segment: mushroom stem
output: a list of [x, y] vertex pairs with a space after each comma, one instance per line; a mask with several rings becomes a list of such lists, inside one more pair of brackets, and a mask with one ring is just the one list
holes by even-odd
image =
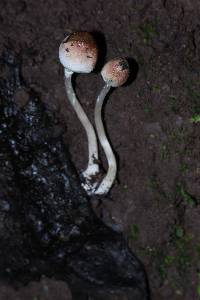
[[95, 111], [95, 123], [99, 140], [102, 147], [105, 153], [108, 163], [108, 170], [106, 175], [98, 187], [95, 191], [95, 195], [100, 195], [108, 193], [115, 179], [117, 170], [117, 165], [115, 156], [109, 142], [107, 138], [102, 120], [102, 108], [104, 100], [109, 91], [111, 87], [110, 85], [106, 84], [103, 88], [98, 97], [96, 102]]
[[76, 113], [86, 132], [88, 141], [89, 155], [88, 164], [87, 168], [82, 174], [86, 181], [82, 186], [83, 186], [86, 191], [92, 191], [96, 187], [97, 183], [92, 184], [90, 181], [92, 176], [96, 175], [99, 171], [98, 158], [98, 147], [97, 143], [96, 134], [92, 125], [84, 111], [77, 98], [74, 91], [72, 84], [72, 78], [73, 72], [72, 72], [66, 68], [65, 69], [65, 77], [64, 75], [65, 86], [66, 92], [70, 102], [74, 109]]

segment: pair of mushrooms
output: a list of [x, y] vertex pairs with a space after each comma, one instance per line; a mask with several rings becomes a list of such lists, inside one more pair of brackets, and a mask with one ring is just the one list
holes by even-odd
[[59, 59], [64, 68], [64, 76], [66, 92], [70, 102], [74, 109], [86, 132], [88, 140], [89, 156], [87, 169], [82, 174], [85, 181], [82, 185], [88, 194], [99, 195], [107, 194], [112, 186], [116, 176], [117, 168], [116, 159], [105, 133], [104, 126], [102, 120], [102, 107], [105, 98], [111, 88], [120, 86], [126, 82], [129, 75], [129, 66], [127, 60], [123, 58], [116, 58], [106, 63], [101, 72], [105, 84], [98, 97], [97, 97], [94, 115], [96, 130], [100, 143], [105, 153], [108, 163], [108, 169], [107, 173], [101, 182], [93, 182], [94, 177], [99, 174], [99, 166], [98, 147], [96, 135], [94, 128], [76, 97], [72, 84], [72, 77], [73, 73], [90, 73], [94, 68], [97, 62], [98, 50], [95, 41], [90, 33], [86, 32], [74, 32], [64, 39], [59, 48]]

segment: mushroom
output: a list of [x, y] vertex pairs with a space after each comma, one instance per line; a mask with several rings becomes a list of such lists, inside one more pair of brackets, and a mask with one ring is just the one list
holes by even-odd
[[82, 31], [84, 32], [75, 32], [66, 37], [60, 45], [59, 50], [59, 58], [61, 63], [64, 67], [64, 76], [66, 92], [70, 102], [74, 109], [87, 134], [88, 142], [89, 154], [88, 165], [86, 169], [82, 174], [85, 179], [85, 183], [83, 185], [86, 191], [93, 190], [96, 185], [91, 183], [91, 178], [99, 172], [98, 157], [98, 148], [97, 143], [96, 134], [92, 125], [84, 111], [75, 94], [72, 84], [72, 77], [73, 73], [90, 73], [94, 68], [97, 60], [98, 50], [95, 41], [90, 33]]
[[105, 153], [107, 159], [108, 165], [108, 170], [106, 175], [100, 184], [95, 191], [95, 194], [98, 195], [107, 194], [112, 186], [115, 179], [117, 170], [117, 166], [116, 159], [110, 144], [106, 136], [104, 126], [102, 120], [102, 107], [106, 96], [111, 88], [112, 87], [117, 87], [123, 85], [127, 81], [129, 74], [129, 66], [127, 60], [123, 58], [116, 58], [106, 63], [101, 72], [102, 77], [105, 82], [105, 84], [102, 90], [97, 98], [95, 109], [95, 123], [98, 137], [101, 145]]

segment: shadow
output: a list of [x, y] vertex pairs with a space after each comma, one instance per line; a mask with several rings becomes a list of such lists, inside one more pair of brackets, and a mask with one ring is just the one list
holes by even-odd
[[126, 58], [128, 62], [130, 70], [130, 74], [128, 79], [126, 83], [122, 86], [127, 86], [131, 84], [136, 80], [139, 70], [139, 65], [135, 59], [133, 58], [128, 58], [130, 57]]
[[91, 32], [97, 44], [98, 50], [98, 58], [96, 66], [94, 70], [95, 74], [96, 73], [100, 72], [102, 68], [105, 63], [105, 61], [107, 50], [106, 41], [105, 37], [103, 33], [99, 31], [93, 31], [95, 32]]

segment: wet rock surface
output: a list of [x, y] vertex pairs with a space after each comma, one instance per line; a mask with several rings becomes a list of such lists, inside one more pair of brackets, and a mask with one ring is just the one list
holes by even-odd
[[70, 289], [67, 285], [67, 283], [46, 278], [43, 277], [40, 282], [32, 282], [28, 284], [28, 285], [20, 289], [13, 288], [7, 285], [3, 285], [3, 284], [0, 285], [1, 295], [1, 300], [15, 299], [20, 300], [24, 300], [29, 299], [31, 294], [31, 299], [37, 299], [52, 300], [56, 299], [65, 300], [72, 300], [72, 297]]
[[[140, 262], [131, 252], [121, 234], [104, 225], [100, 219], [95, 215], [91, 207], [90, 202], [81, 186], [75, 170], [70, 161], [69, 156], [62, 140], [62, 128], [52, 113], [46, 109], [36, 93], [27, 87], [21, 78], [20, 71], [21, 64], [12, 54], [6, 49], [1, 59], [2, 73], [0, 80], [1, 95], [0, 112], [0, 154], [2, 167], [0, 180], [1, 192], [0, 204], [1, 220], [0, 277], [11, 284], [26, 283], [39, 278], [43, 275], [65, 280], [72, 285], [72, 292], [76, 287], [76, 280], [71, 281], [70, 276], [74, 274], [88, 284], [88, 289], [83, 283], [79, 285], [79, 296], [82, 300], [90, 291], [89, 283], [93, 288], [98, 286], [122, 288], [121, 295], [126, 295], [126, 288], [132, 288], [132, 295], [137, 299], [147, 299], [148, 295], [145, 273]], [[18, 89], [25, 90], [28, 96], [28, 100], [25, 105], [19, 108], [13, 99]]]

